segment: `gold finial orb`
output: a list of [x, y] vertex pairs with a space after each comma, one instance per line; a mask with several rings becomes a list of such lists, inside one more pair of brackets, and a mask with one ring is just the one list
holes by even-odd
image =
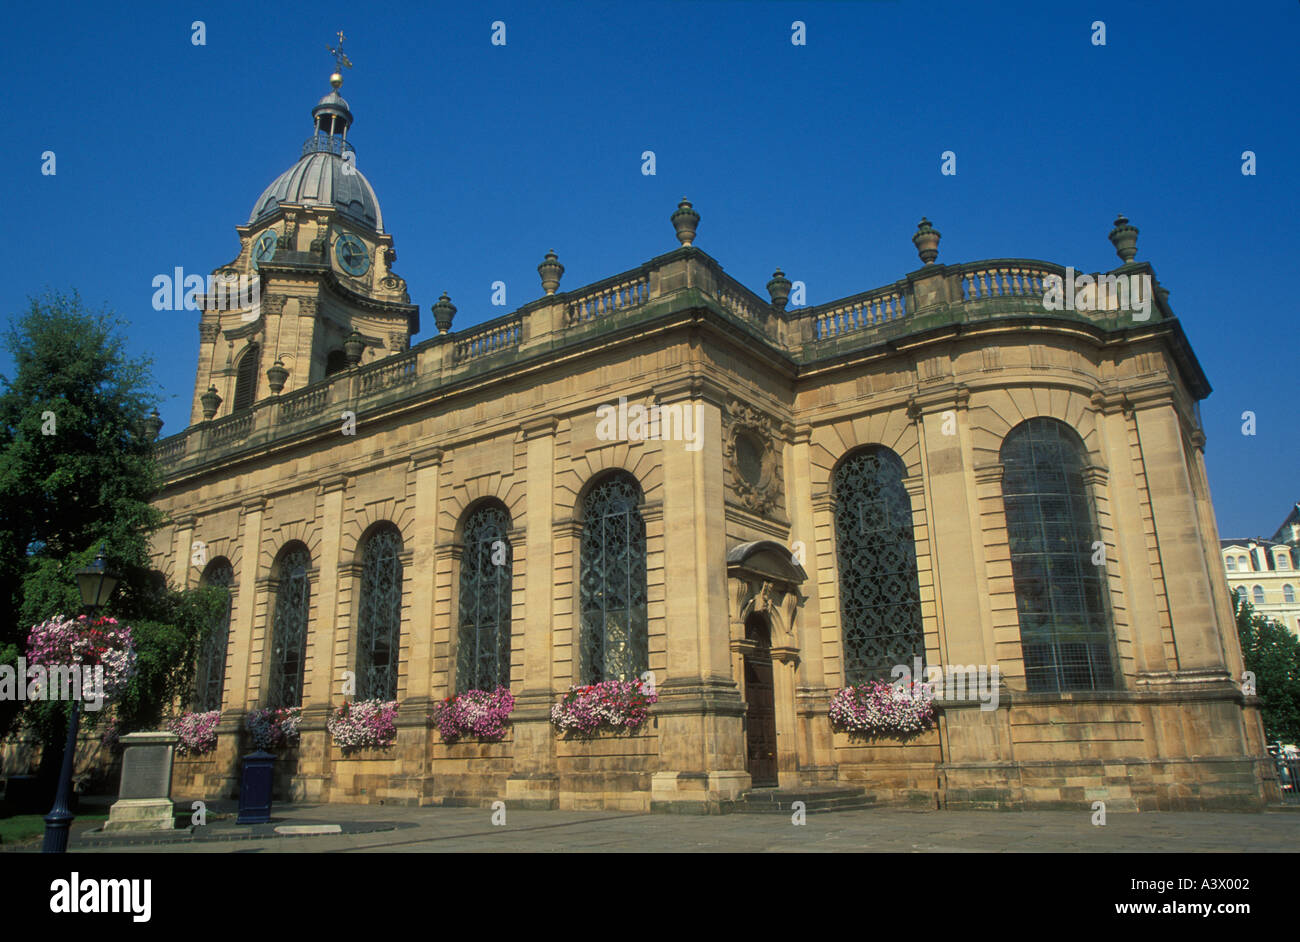
[[343, 78], [341, 74], [337, 72], [331, 74], [329, 81], [332, 87], [337, 90], [343, 83]]

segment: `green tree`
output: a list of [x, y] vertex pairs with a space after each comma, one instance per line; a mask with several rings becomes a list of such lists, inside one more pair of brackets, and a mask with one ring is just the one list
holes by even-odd
[[[0, 621], [0, 662], [13, 663], [24, 651], [29, 627], [56, 614], [76, 614], [83, 608], [74, 573], [92, 560], [102, 542], [109, 564], [123, 576], [107, 612], [131, 625], [136, 637], [140, 672], [116, 710], [125, 729], [153, 727], [170, 701], [190, 684], [200, 635], [222, 603], [219, 591], [175, 592], [151, 566], [149, 535], [164, 519], [152, 503], [160, 482], [143, 421], [156, 403], [149, 359], [129, 357], [119, 328], [125, 325], [107, 313], [88, 312], [76, 294], [47, 293], [12, 323], [6, 341], [15, 366], [13, 378], [1, 377], [0, 408], [0, 597], [10, 603]], [[60, 751], [66, 722], [65, 703], [30, 704], [25, 721], [47, 747], [42, 771]], [[0, 703], [0, 737], [10, 730], [23, 703]]]
[[1300, 640], [1284, 626], [1255, 612], [1244, 593], [1234, 593], [1236, 621], [1246, 669], [1255, 675], [1256, 690], [1262, 702], [1261, 715], [1269, 742], [1281, 741], [1288, 744], [1300, 742]]

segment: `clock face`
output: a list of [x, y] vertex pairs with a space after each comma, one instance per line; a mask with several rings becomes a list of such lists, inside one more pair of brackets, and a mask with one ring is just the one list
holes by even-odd
[[347, 233], [340, 235], [336, 243], [335, 254], [340, 266], [351, 275], [358, 276], [365, 274], [370, 264], [368, 252], [364, 244], [360, 239], [353, 235]]
[[254, 269], [258, 268], [259, 263], [270, 261], [274, 256], [278, 239], [277, 233], [273, 230], [267, 230], [257, 240], [252, 251], [252, 265]]

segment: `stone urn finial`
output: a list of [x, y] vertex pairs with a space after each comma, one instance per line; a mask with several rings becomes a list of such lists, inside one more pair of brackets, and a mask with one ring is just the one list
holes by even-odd
[[1117, 254], [1125, 265], [1133, 260], [1136, 254], [1138, 228], [1131, 225], [1126, 217], [1121, 214], [1115, 220], [1114, 227], [1109, 234], [1109, 239], [1114, 246]]
[[155, 407], [145, 419], [143, 424], [145, 432], [146, 440], [150, 442], [156, 441], [164, 423]]
[[937, 258], [941, 233], [933, 228], [928, 218], [923, 217], [918, 226], [917, 232], [913, 235], [912, 240], [917, 249], [921, 261], [926, 265], [934, 263]]
[[785, 310], [788, 302], [792, 283], [785, 276], [781, 269], [777, 268], [772, 277], [766, 286], [771, 298], [772, 307], [781, 312]]
[[694, 210], [690, 201], [683, 197], [676, 210], [670, 217], [676, 230], [677, 237], [684, 247], [692, 246], [700, 219], [700, 215]]
[[208, 389], [200, 398], [204, 419], [209, 420], [213, 419], [222, 401], [222, 397], [218, 394], [214, 385], [210, 385]]
[[453, 318], [457, 310], [450, 300], [446, 292], [443, 292], [432, 308], [439, 335], [448, 333], [452, 325]]
[[558, 262], [558, 258], [553, 249], [548, 251], [543, 261], [538, 267], [538, 271], [541, 276], [543, 289], [546, 295], [554, 295], [559, 287], [561, 278], [565, 270], [564, 266]]
[[274, 395], [280, 394], [286, 383], [289, 373], [281, 360], [278, 356], [274, 363], [267, 371], [267, 376], [269, 387]]
[[363, 353], [365, 345], [364, 339], [357, 329], [354, 328], [344, 342], [344, 351], [349, 367], [355, 367], [358, 365]]

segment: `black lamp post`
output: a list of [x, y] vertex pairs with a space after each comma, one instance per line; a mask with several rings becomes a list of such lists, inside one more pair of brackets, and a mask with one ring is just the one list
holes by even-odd
[[[80, 695], [72, 699], [67, 736], [54, 808], [44, 817], [45, 825], [43, 853], [62, 853], [67, 851], [70, 825], [74, 817], [68, 808], [80, 715]], [[119, 580], [119, 576], [110, 569], [104, 556], [105, 547], [102, 543], [94, 562], [76, 573], [83, 602], [93, 620], [99, 609], [107, 603]]]

